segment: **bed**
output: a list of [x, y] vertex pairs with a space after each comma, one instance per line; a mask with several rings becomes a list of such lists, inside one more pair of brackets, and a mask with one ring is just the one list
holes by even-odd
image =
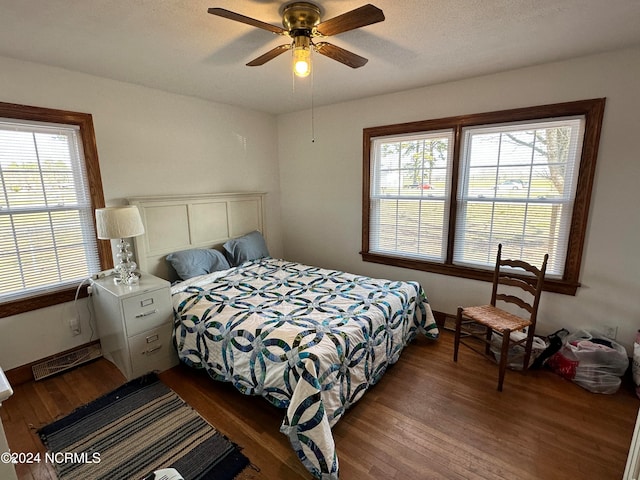
[[[181, 362], [193, 367], [206, 370], [213, 379], [230, 382], [242, 393], [261, 396], [285, 411], [281, 432], [287, 436], [299, 459], [316, 479], [338, 479], [338, 461], [331, 429], [350, 407], [398, 360], [403, 349], [417, 334], [436, 340], [439, 333], [423, 290], [418, 283], [379, 279], [287, 261], [270, 257], [264, 239], [264, 193], [249, 193], [178, 197], [136, 197], [128, 200], [141, 210], [146, 233], [134, 242], [141, 269], [171, 280], [181, 276], [189, 279], [173, 283], [172, 298], [175, 316], [175, 342]], [[203, 254], [207, 264], [203, 272], [200, 268]]]

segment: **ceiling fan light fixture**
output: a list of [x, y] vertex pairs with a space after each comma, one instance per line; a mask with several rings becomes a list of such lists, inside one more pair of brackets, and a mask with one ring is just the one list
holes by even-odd
[[311, 49], [324, 56], [353, 68], [359, 68], [367, 63], [367, 59], [345, 49], [324, 41], [315, 43], [310, 40], [319, 38], [324, 38], [377, 23], [385, 20], [384, 12], [370, 3], [361, 7], [321, 22], [321, 8], [310, 2], [292, 2], [284, 6], [282, 13], [283, 28], [231, 11], [217, 7], [208, 9], [208, 13], [242, 23], [293, 39], [294, 41], [275, 47], [246, 64], [251, 67], [263, 65], [288, 50], [292, 50], [293, 64], [293, 72], [300, 77], [307, 77], [311, 72]]
[[296, 76], [303, 78], [309, 76], [311, 69], [311, 45], [310, 38], [305, 35], [300, 35], [295, 37], [294, 36], [293, 55], [292, 53], [293, 61], [293, 71]]

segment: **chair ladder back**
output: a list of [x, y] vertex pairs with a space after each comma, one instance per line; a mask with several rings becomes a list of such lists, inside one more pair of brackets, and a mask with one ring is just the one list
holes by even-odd
[[[543, 286], [547, 263], [549, 254], [545, 254], [542, 266], [539, 268], [529, 263], [522, 260], [502, 258], [502, 244], [498, 244], [498, 249], [496, 262], [491, 300], [491, 304], [495, 307], [498, 300], [514, 304], [528, 312], [531, 316], [530, 320], [535, 323], [536, 315]], [[529, 293], [532, 297], [531, 301], [529, 302], [519, 297], [498, 292], [498, 285], [504, 285], [519, 288], [524, 291]], [[514, 276], [513, 272], [500, 270], [504, 266], [521, 269], [534, 276], [520, 277]]]
[[509, 266], [515, 268], [520, 268], [528, 272], [537, 278], [540, 274], [540, 269], [531, 264], [521, 260], [504, 259], [500, 262], [502, 266]]
[[519, 288], [529, 293], [533, 296], [535, 295], [537, 287], [537, 278], [526, 279], [515, 277], [508, 274], [502, 274], [499, 280], [500, 284]]
[[532, 314], [534, 310], [534, 305], [516, 296], [505, 294], [498, 293], [496, 296], [496, 300], [499, 300], [505, 302], [514, 304]]

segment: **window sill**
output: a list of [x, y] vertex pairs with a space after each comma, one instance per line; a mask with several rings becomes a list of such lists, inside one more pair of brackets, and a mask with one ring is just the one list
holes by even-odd
[[[453, 265], [448, 265], [403, 257], [395, 257], [369, 253], [365, 252], [361, 252], [363, 261], [434, 273], [482, 281], [493, 282], [493, 271]], [[580, 283], [563, 280], [553, 279], [545, 279], [543, 290], [545, 291], [569, 295], [575, 295]]]
[[[74, 301], [76, 294], [76, 288], [70, 288], [36, 296], [28, 297], [3, 303], [0, 303], [0, 318], [7, 317], [34, 310], [67, 302]], [[87, 296], [87, 290], [85, 286], [79, 293], [78, 298], [82, 298]]]

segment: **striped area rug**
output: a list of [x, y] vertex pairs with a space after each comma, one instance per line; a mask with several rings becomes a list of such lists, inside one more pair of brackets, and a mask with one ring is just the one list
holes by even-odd
[[202, 418], [174, 392], [161, 382], [154, 373], [130, 382], [110, 393], [80, 408], [69, 415], [39, 430], [40, 437], [48, 450], [45, 460], [54, 465], [60, 480], [141, 479], [155, 470], [165, 468], [175, 468], [185, 480], [231, 480], [250, 463], [248, 459], [240, 453], [239, 449]]

